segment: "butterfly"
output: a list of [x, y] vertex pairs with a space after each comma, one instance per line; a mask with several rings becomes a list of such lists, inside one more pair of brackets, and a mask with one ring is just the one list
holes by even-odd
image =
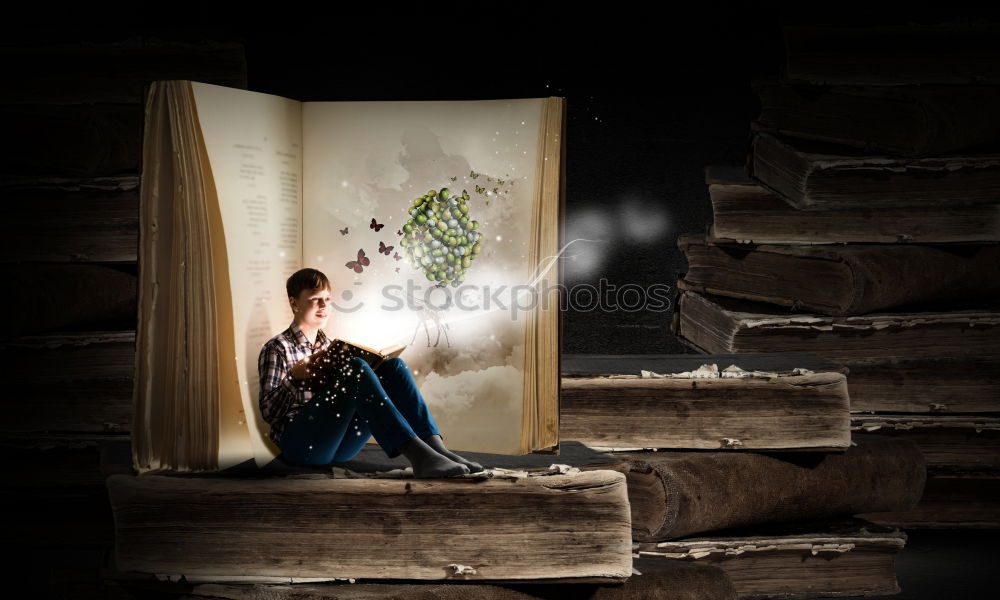
[[475, 185], [476, 192], [480, 194], [482, 194], [486, 192], [486, 188], [478, 185]]
[[346, 227], [343, 229], [338, 230], [340, 231], [341, 235], [347, 235], [348, 233], [348, 227]]
[[384, 224], [379, 224], [377, 223], [375, 218], [371, 218], [370, 228], [375, 230], [376, 232], [380, 231], [381, 228], [384, 227]]
[[397, 272], [398, 274], [400, 270], [397, 266], [395, 269], [396, 274]]
[[356, 272], [359, 273], [363, 272], [363, 267], [370, 265], [370, 259], [365, 256], [363, 249], [358, 249], [357, 261], [351, 261], [347, 262], [345, 266], [352, 269]]
[[454, 182], [455, 181], [457, 180], [457, 176], [454, 176], [449, 179]]
[[502, 180], [498, 178], [497, 181], [500, 186], [502, 186], [504, 184], [504, 180]]
[[400, 230], [397, 230], [397, 235], [402, 236], [403, 234], [404, 233]]
[[402, 259], [402, 255], [401, 257], [398, 253], [393, 253], [393, 258], [398, 261]]
[[380, 240], [378, 252], [382, 253], [388, 256], [392, 250], [393, 250], [394, 246], [387, 246]]
[[475, 173], [474, 171], [470, 171], [470, 178], [475, 179], [479, 177], [479, 174]]

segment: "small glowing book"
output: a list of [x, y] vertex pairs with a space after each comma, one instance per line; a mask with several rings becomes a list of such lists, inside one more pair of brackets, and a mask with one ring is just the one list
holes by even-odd
[[406, 344], [395, 344], [381, 350], [377, 350], [340, 339], [334, 339], [332, 343], [325, 351], [321, 351], [301, 361], [307, 365], [306, 370], [307, 374], [316, 378], [318, 382], [324, 382], [328, 377], [338, 375], [345, 370], [351, 358], [358, 357], [366, 361], [373, 370], [378, 370], [382, 365], [386, 361], [399, 356], [406, 349]]

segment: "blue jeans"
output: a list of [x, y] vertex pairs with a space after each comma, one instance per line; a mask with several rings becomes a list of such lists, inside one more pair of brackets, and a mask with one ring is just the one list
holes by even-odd
[[400, 445], [416, 437], [423, 439], [440, 432], [405, 363], [397, 357], [382, 364], [377, 373], [361, 358], [351, 358], [351, 383], [338, 390], [331, 381], [314, 392], [312, 398], [286, 426], [279, 441], [282, 455], [291, 462], [303, 465], [322, 465], [349, 460], [359, 453], [372, 435], [390, 458], [398, 456]]

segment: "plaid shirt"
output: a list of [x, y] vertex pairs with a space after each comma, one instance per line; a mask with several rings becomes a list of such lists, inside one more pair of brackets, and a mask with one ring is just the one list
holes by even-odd
[[269, 438], [277, 445], [285, 426], [312, 397], [312, 393], [302, 388], [304, 381], [290, 379], [289, 373], [292, 367], [303, 359], [329, 346], [332, 342], [321, 329], [316, 333], [316, 346], [311, 346], [307, 338], [296, 323], [292, 323], [286, 330], [267, 341], [262, 348], [258, 360], [258, 368], [260, 380], [259, 406], [262, 417], [270, 426]]

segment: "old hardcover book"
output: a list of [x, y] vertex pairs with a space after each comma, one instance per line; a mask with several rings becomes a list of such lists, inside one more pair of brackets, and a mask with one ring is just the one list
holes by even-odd
[[973, 22], [953, 23], [845, 27], [793, 26], [783, 28], [786, 45], [786, 78], [828, 84], [895, 85], [916, 84], [1000, 84], [1000, 27], [991, 23]]
[[1000, 86], [858, 86], [828, 87], [761, 81], [753, 85], [761, 103], [761, 113], [754, 125], [757, 130], [794, 138], [810, 139], [861, 148], [866, 151], [908, 156], [928, 156], [995, 148], [1000, 135], [1000, 119], [993, 107], [1000, 104]]
[[919, 446], [929, 468], [968, 472], [993, 471], [1000, 473], [1000, 417], [981, 415], [855, 414], [851, 417], [851, 427], [856, 437], [871, 435], [911, 440]]
[[806, 210], [859, 209], [920, 206], [941, 207], [978, 203], [995, 204], [1000, 183], [1000, 154], [967, 154], [936, 157], [904, 158], [873, 154], [808, 140], [789, 140], [762, 133], [754, 137], [750, 174], [768, 188], [780, 194], [795, 206]]
[[565, 356], [563, 360], [560, 424], [562, 435], [596, 448], [617, 450], [643, 448], [771, 450], [841, 450], [851, 445], [848, 424], [849, 401], [844, 368], [812, 356], [800, 354], [766, 355]]
[[841, 317], [792, 312], [782, 307], [739, 299], [706, 295], [683, 289], [684, 283], [681, 279], [678, 284], [681, 289], [674, 313], [673, 331], [706, 353], [810, 352], [849, 367], [856, 362], [870, 364], [876, 360], [888, 361], [972, 357], [980, 358], [1000, 356], [1000, 312], [988, 309], [927, 312], [900, 312]]
[[895, 565], [897, 555], [904, 547], [908, 536], [897, 529], [850, 517], [844, 520], [778, 524], [717, 532], [711, 535], [661, 542], [637, 543], [640, 560], [682, 561], [686, 563], [716, 566], [724, 570], [730, 578], [740, 598], [814, 598], [820, 596], [873, 596], [899, 593]]
[[217, 474], [185, 475], [152, 473], [139, 476], [116, 474], [106, 478], [115, 520], [117, 570], [209, 579], [230, 576], [478, 581], [528, 581], [542, 579], [571, 579], [575, 581], [623, 581], [632, 574], [630, 515], [625, 476], [621, 472], [598, 470], [563, 474], [426, 481], [410, 479], [334, 479], [328, 474], [305, 474], [300, 477], [224, 477]]
[[925, 489], [919, 503], [908, 510], [903, 510], [860, 514], [859, 517], [884, 525], [912, 529], [1000, 529], [1000, 473], [994, 471], [972, 472], [952, 472], [937, 470], [929, 470]]
[[926, 473], [924, 459], [917, 445], [910, 441], [869, 436], [856, 438], [857, 445], [841, 453], [819, 454], [704, 452], [661, 451], [657, 452], [632, 452], [615, 454], [631, 463], [628, 480], [634, 540], [641, 542], [670, 540], [710, 531], [768, 523], [850, 516], [858, 513], [907, 510], [915, 506], [923, 490]]
[[404, 356], [452, 448], [514, 454], [548, 450], [558, 445], [559, 311], [539, 302], [513, 316], [469, 297], [468, 290], [550, 288], [559, 277], [558, 244], [561, 223], [564, 104], [561, 98], [443, 102], [306, 102], [189, 81], [154, 82], [147, 101], [140, 208], [139, 290], [134, 441], [136, 470], [213, 471], [254, 459], [260, 467], [278, 455], [257, 408], [257, 359], [261, 345], [291, 321], [283, 284], [290, 273], [308, 265], [324, 271], [331, 281], [337, 309], [327, 333], [373, 349], [406, 344]]
[[877, 360], [864, 360], [857, 358], [851, 361], [848, 384], [852, 411], [900, 413], [928, 413], [942, 415], [957, 413], [1000, 413], [1000, 357], [978, 356], [943, 357], [936, 358]]
[[1000, 241], [1000, 202], [941, 206], [912, 206], [903, 210], [873, 207], [820, 210], [800, 210], [781, 197], [748, 178], [743, 167], [706, 167], [706, 177], [713, 213], [710, 235], [716, 238], [764, 244], [811, 244], [932, 242], [936, 243]]
[[964, 302], [989, 305], [1000, 291], [1000, 246], [960, 245], [940, 246], [908, 245], [766, 245], [729, 243], [702, 236], [680, 235], [677, 245], [687, 258], [689, 268], [683, 279], [686, 288], [710, 294], [759, 301], [826, 315], [842, 316], [863, 314], [913, 304]]
[[[656, 559], [633, 559], [633, 574], [623, 583], [513, 583], [411, 582], [383, 582], [321, 581], [297, 578], [234, 578], [218, 583], [201, 583], [198, 578], [185, 578], [184, 596], [193, 600], [246, 600], [262, 598], [273, 600], [369, 600], [389, 598], [396, 600], [466, 600], [472, 598], [486, 600], [543, 600], [568, 599], [609, 600], [737, 600], [737, 593], [724, 570], [707, 564]], [[176, 594], [181, 583], [132, 577], [120, 584], [140, 597], [148, 593]]]

